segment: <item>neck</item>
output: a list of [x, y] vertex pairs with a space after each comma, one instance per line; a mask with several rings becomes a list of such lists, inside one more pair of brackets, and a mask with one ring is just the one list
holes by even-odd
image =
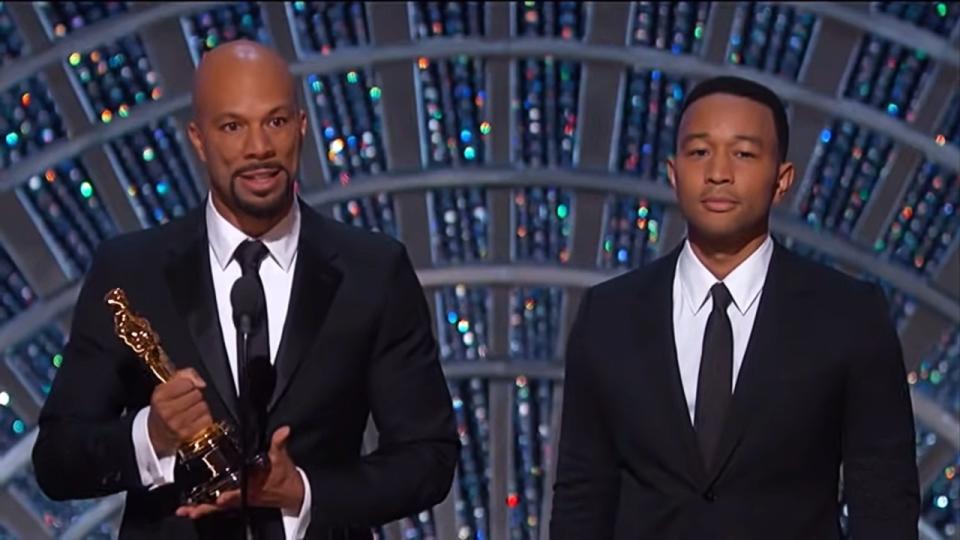
[[735, 269], [755, 252], [764, 242], [768, 235], [768, 230], [765, 226], [760, 234], [753, 234], [747, 239], [731, 239], [726, 241], [709, 238], [705, 238], [691, 229], [688, 237], [692, 250], [701, 263], [719, 280], [723, 280]]
[[278, 212], [274, 215], [261, 217], [242, 213], [230, 208], [217, 198], [211, 194], [213, 205], [221, 216], [238, 229], [251, 238], [259, 238], [268, 232], [284, 219], [289, 213], [295, 203], [295, 197], [292, 197], [282, 212]]

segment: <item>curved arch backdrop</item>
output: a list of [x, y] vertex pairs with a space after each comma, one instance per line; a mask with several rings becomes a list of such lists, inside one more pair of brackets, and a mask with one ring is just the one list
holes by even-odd
[[662, 165], [672, 150], [679, 103], [696, 80], [724, 73], [753, 78], [775, 89], [788, 103], [792, 129], [790, 156], [800, 173], [794, 191], [773, 218], [774, 233], [793, 250], [884, 286], [902, 339], [917, 420], [917, 448], [923, 496], [922, 538], [960, 537], [960, 236], [960, 80], [960, 9], [955, 3], [485, 2], [240, 2], [234, 3], [68, 2], [0, 3], [0, 495], [0, 538], [114, 538], [124, 498], [52, 503], [35, 486], [29, 459], [38, 412], [58, 367], [76, 293], [98, 243], [108, 236], [164, 223], [202, 202], [206, 189], [202, 170], [185, 139], [192, 69], [204, 52], [239, 36], [273, 45], [293, 64], [311, 120], [299, 189], [307, 202], [336, 219], [396, 236], [406, 243], [428, 294], [464, 446], [453, 489], [443, 504], [375, 531], [382, 539], [546, 539], [562, 389], [564, 339], [583, 288], [658, 257], [676, 245], [685, 234]]

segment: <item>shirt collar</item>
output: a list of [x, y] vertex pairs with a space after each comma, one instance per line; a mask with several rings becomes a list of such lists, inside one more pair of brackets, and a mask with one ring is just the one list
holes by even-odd
[[[769, 234], [761, 246], [722, 280], [728, 289], [735, 305], [741, 314], [745, 314], [757, 299], [763, 287], [772, 256], [774, 244]], [[718, 282], [715, 276], [706, 268], [693, 251], [687, 239], [678, 259], [677, 271], [685, 301], [694, 315], [704, 306], [709, 295], [711, 287]]]
[[[295, 200], [286, 216], [265, 234], [258, 238], [267, 248], [271, 257], [285, 273], [290, 268], [297, 251], [300, 229], [300, 211], [298, 201]], [[237, 228], [219, 213], [212, 201], [212, 197], [208, 193], [205, 217], [209, 243], [219, 267], [223, 270], [229, 265], [238, 246], [245, 240], [253, 239]]]

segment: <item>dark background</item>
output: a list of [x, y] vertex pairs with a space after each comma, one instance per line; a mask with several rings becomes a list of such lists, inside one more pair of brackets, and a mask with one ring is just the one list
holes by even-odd
[[562, 393], [562, 347], [583, 288], [663, 254], [682, 240], [684, 229], [666, 180], [664, 161], [672, 152], [679, 103], [697, 79], [733, 73], [764, 82], [787, 101], [793, 129], [789, 157], [797, 165], [799, 181], [772, 221], [776, 236], [794, 250], [884, 286], [902, 340], [917, 419], [917, 450], [923, 498], [921, 536], [928, 539], [958, 538], [960, 417], [960, 237], [960, 93], [958, 89], [960, 9], [957, 3], [852, 3], [586, 2], [288, 2], [284, 3], [0, 2], [0, 539], [114, 537], [123, 497], [53, 504], [38, 491], [29, 461], [37, 414], [58, 366], [75, 296], [98, 242], [111, 235], [164, 223], [204, 200], [206, 179], [185, 137], [192, 69], [201, 54], [222, 42], [242, 36], [275, 45], [300, 77], [311, 124], [303, 155], [301, 192], [309, 204], [344, 221], [394, 235], [406, 243], [428, 294], [464, 444], [454, 489], [442, 505], [377, 531], [388, 539], [545, 539]]

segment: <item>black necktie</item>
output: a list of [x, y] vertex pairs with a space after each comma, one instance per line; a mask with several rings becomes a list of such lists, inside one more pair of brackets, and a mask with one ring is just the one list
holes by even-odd
[[[245, 375], [245, 394], [248, 398], [247, 409], [245, 416], [248, 422], [247, 439], [249, 456], [254, 456], [257, 452], [267, 450], [269, 443], [269, 437], [266, 433], [266, 410], [275, 385], [275, 372], [270, 360], [270, 353], [266, 305], [261, 313], [257, 314], [247, 345], [247, 361]], [[263, 287], [259, 274], [259, 266], [268, 253], [266, 246], [260, 241], [246, 240], [237, 249], [234, 256], [240, 265], [243, 276], [253, 275], [262, 291]]]
[[733, 364], [733, 338], [731, 324], [727, 314], [727, 309], [732, 300], [730, 293], [723, 283], [717, 283], [711, 289], [713, 307], [706, 324], [698, 381], [695, 409], [695, 426], [702, 455], [708, 471], [713, 467], [712, 462], [720, 440], [726, 415], [731, 401]]

